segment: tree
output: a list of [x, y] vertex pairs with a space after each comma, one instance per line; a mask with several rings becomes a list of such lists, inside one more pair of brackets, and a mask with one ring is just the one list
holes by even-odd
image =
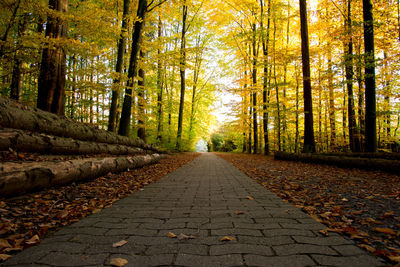
[[110, 110], [108, 124], [108, 131], [114, 132], [116, 131], [117, 117], [117, 111], [119, 99], [120, 98], [119, 87], [121, 82], [122, 70], [124, 58], [126, 43], [126, 34], [128, 30], [129, 18], [129, 12], [130, 0], [124, 0], [123, 5], [123, 11], [122, 24], [120, 36], [118, 43], [117, 61], [115, 67], [116, 77], [113, 81], [113, 87], [112, 93]]
[[46, 29], [46, 35], [49, 39], [58, 41], [54, 47], [50, 42], [43, 50], [41, 65], [38, 83], [38, 90], [37, 107], [43, 110], [62, 115], [64, 114], [65, 87], [66, 63], [66, 53], [62, 46], [61, 39], [67, 37], [67, 24], [61, 16], [62, 13], [68, 13], [68, 0], [49, 0], [49, 8], [56, 12], [49, 12]]
[[304, 106], [304, 136], [303, 153], [315, 152], [315, 144], [313, 124], [312, 102], [311, 83], [310, 71], [309, 50], [308, 30], [307, 15], [307, 7], [306, 0], [299, 0], [300, 6], [301, 32], [302, 61], [303, 77]]
[[185, 91], [185, 87], [186, 53], [186, 34], [187, 30], [188, 30], [186, 25], [188, 12], [188, 8], [186, 4], [185, 0], [182, 7], [182, 25], [181, 36], [180, 59], [180, 78], [181, 80], [179, 109], [178, 126], [176, 146], [176, 150], [181, 150], [182, 128], [183, 121], [184, 103]]
[[373, 25], [374, 21], [372, 12], [373, 8], [371, 0], [363, 0], [363, 8], [364, 30], [365, 61], [365, 147], [367, 152], [376, 152], [377, 150], [376, 118], [376, 101], [375, 68], [374, 41], [374, 29]]

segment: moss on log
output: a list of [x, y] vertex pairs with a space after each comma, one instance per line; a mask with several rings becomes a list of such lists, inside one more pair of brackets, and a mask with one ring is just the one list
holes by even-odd
[[17, 151], [24, 152], [35, 152], [45, 154], [71, 155], [94, 154], [109, 154], [113, 155], [142, 154], [146, 151], [140, 148], [122, 145], [117, 145], [76, 140], [74, 139], [54, 136], [15, 129], [0, 129], [0, 151], [8, 150], [10, 148]]
[[329, 155], [325, 155], [308, 153], [300, 154], [284, 152], [274, 152], [274, 159], [277, 160], [302, 161], [300, 162], [323, 164], [332, 165], [340, 167], [349, 168], [356, 168], [370, 170], [378, 170], [393, 173], [400, 173], [400, 160], [391, 160], [379, 158], [363, 158], [343, 156]]
[[0, 165], [0, 196], [5, 197], [17, 196], [28, 192], [38, 190], [52, 186], [64, 185], [73, 182], [91, 179], [104, 175], [110, 172], [117, 172], [140, 167], [157, 162], [163, 156], [159, 154], [152, 154], [150, 155], [144, 155], [119, 157], [89, 158], [65, 161], [51, 162], [40, 162], [4, 163]]
[[46, 112], [39, 109], [26, 106], [9, 99], [0, 98], [0, 127], [27, 130], [33, 132], [50, 134], [55, 136], [71, 138], [82, 141], [96, 142], [101, 143], [116, 144], [142, 148], [146, 150], [161, 152], [153, 146], [146, 144], [141, 140], [137, 138], [130, 138], [118, 135], [115, 133], [100, 129], [62, 117], [56, 115], [52, 113]]

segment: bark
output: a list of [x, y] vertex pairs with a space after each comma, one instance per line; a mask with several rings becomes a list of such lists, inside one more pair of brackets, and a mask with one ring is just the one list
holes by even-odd
[[22, 105], [14, 101], [0, 98], [0, 125], [1, 127], [26, 130], [34, 132], [44, 133], [56, 136], [73, 138], [77, 140], [103, 143], [124, 145], [136, 147], [140, 147], [146, 149], [157, 149], [148, 145], [147, 145], [141, 140], [117, 135], [117, 134], [64, 118], [48, 112]]
[[315, 152], [315, 144], [313, 124], [312, 101], [311, 83], [310, 74], [309, 49], [308, 31], [307, 18], [307, 7], [306, 0], [300, 0], [300, 12], [301, 26], [301, 30], [302, 62], [303, 75], [304, 107], [305, 118], [304, 123], [304, 138], [303, 153]]
[[268, 60], [269, 36], [270, 22], [271, 4], [271, 0], [268, 0], [267, 23], [266, 35], [264, 38], [264, 28], [263, 23], [264, 5], [262, 0], [260, 0], [261, 8], [261, 24], [260, 24], [262, 32], [262, 36], [263, 56], [264, 56], [263, 61], [263, 119], [264, 143], [264, 155], [269, 155], [270, 151], [269, 146], [268, 129], [268, 125], [269, 115], [268, 108], [270, 96], [270, 90], [268, 84], [268, 67], [269, 63]]
[[153, 154], [151, 155], [141, 155], [137, 156], [96, 158], [88, 158], [57, 162], [37, 162], [7, 163], [3, 164], [0, 173], [0, 195], [9, 197], [18, 195], [52, 186], [57, 186], [79, 181], [93, 179], [111, 172], [117, 172], [124, 171], [128, 169], [137, 168], [157, 162], [163, 155]]
[[124, 57], [124, 53], [126, 45], [126, 34], [128, 30], [129, 20], [129, 12], [130, 0], [124, 0], [123, 7], [123, 13], [121, 31], [120, 37], [118, 43], [117, 60], [115, 70], [117, 77], [113, 81], [113, 85], [109, 117], [108, 124], [108, 131], [115, 132], [117, 123], [117, 111], [119, 103], [118, 102], [120, 97], [119, 88], [121, 81], [121, 76], [123, 72], [122, 69]]
[[136, 75], [137, 68], [138, 54], [141, 44], [141, 38], [145, 17], [147, 10], [147, 0], [139, 0], [137, 12], [137, 19], [135, 22], [134, 29], [132, 35], [132, 46], [129, 65], [128, 74], [128, 80], [127, 85], [125, 89], [125, 93], [118, 132], [118, 134], [125, 136], [129, 136], [132, 104], [132, 95], [134, 83], [134, 78]]
[[333, 74], [331, 54], [332, 53], [328, 52], [328, 80], [329, 100], [329, 112], [330, 132], [330, 149], [335, 151], [336, 147], [336, 125], [335, 106], [334, 89], [333, 78]]
[[309, 153], [297, 154], [293, 153], [281, 152], [276, 152], [274, 156], [274, 160], [280, 160], [299, 161], [304, 162], [331, 165], [344, 168], [355, 168], [373, 170], [378, 170], [382, 171], [396, 174], [400, 172], [400, 160], [391, 160], [379, 158], [371, 157], [373, 158], [365, 158], [348, 156], [348, 154], [344, 154], [344, 156], [329, 155], [325, 155]]
[[258, 128], [257, 117], [257, 56], [256, 31], [256, 25], [257, 24], [253, 23], [252, 28], [253, 33], [252, 48], [253, 53], [252, 66], [252, 83], [253, 89], [252, 95], [253, 117], [253, 141], [254, 139], [253, 146], [253, 154], [257, 154], [258, 152], [258, 137], [257, 132]]
[[10, 148], [19, 152], [32, 152], [46, 154], [73, 155], [96, 154], [101, 154], [101, 153], [114, 155], [135, 154], [144, 153], [144, 149], [122, 145], [118, 145], [75, 140], [71, 138], [68, 138], [53, 136], [46, 134], [35, 133], [27, 131], [15, 129], [9, 129], [0, 129], [0, 151], [5, 151]]
[[[56, 43], [55, 47], [51, 44], [43, 49], [42, 60], [38, 82], [38, 90], [37, 107], [43, 110], [51, 112], [60, 115], [64, 115], [65, 88], [66, 62], [66, 55], [62, 44]], [[48, 16], [46, 30], [46, 37], [52, 40], [56, 40], [58, 42], [62, 39], [67, 37], [67, 27], [66, 22], [63, 21], [52, 12]], [[60, 13], [68, 13], [68, 0], [49, 0], [49, 8]]]
[[[145, 142], [146, 142], [146, 138], [145, 119], [145, 74], [143, 66], [139, 67], [138, 76], [139, 76], [138, 83], [137, 93], [138, 99], [138, 130], [137, 134], [138, 138], [139, 138]], [[144, 61], [145, 53], [142, 51], [140, 51], [140, 57], [142, 61]], [[142, 62], [142, 66], [145, 63], [143, 62]]]
[[352, 31], [351, 8], [351, 0], [348, 0], [347, 11], [347, 19], [345, 19], [345, 27], [347, 31], [347, 39], [345, 43], [345, 65], [346, 79], [348, 98], [348, 110], [349, 132], [349, 140], [350, 148], [352, 152], [360, 152], [359, 135], [357, 132], [357, 128], [354, 107], [353, 81], [354, 72], [353, 69], [353, 46]]
[[375, 73], [374, 39], [373, 14], [373, 8], [371, 0], [363, 0], [363, 8], [364, 30], [365, 61], [365, 121], [365, 148], [367, 152], [376, 152], [377, 150], [376, 116], [376, 96]]
[[[157, 96], [157, 136], [156, 138], [158, 142], [162, 142], [162, 129], [163, 123], [162, 125], [163, 117], [163, 83], [162, 76], [163, 78], [162, 71], [161, 50], [162, 49], [158, 48], [157, 53], [158, 57], [157, 62], [157, 91], [158, 89]], [[158, 22], [158, 38], [160, 43], [161, 43], [162, 33], [162, 25], [161, 18], [159, 15]]]
[[186, 23], [187, 18], [188, 8], [186, 4], [183, 5], [182, 22], [181, 40], [180, 57], [180, 69], [181, 89], [179, 109], [178, 122], [177, 138], [176, 145], [176, 150], [180, 151], [181, 149], [182, 128], [183, 124], [184, 101], [185, 93], [185, 80], [186, 58], [186, 32], [187, 28]]
[[[11, 91], [10, 94], [10, 98], [19, 101], [22, 94], [22, 66], [23, 62], [22, 59], [17, 50], [15, 54], [11, 85], [10, 86]], [[19, 20], [18, 29], [18, 37], [16, 45], [18, 49], [21, 45], [21, 40], [22, 36], [24, 36], [26, 31], [28, 20], [28, 14], [24, 14], [20, 21]]]
[[273, 41], [273, 65], [274, 79], [274, 83], [276, 98], [276, 102], [277, 114], [276, 118], [277, 126], [276, 124], [277, 133], [278, 151], [281, 151], [281, 118], [280, 105], [279, 92], [279, 88], [277, 79], [276, 64], [276, 48], [275, 50], [276, 44], [276, 19], [274, 15]]

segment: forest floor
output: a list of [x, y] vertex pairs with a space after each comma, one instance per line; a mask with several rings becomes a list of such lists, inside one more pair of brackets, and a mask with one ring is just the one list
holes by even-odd
[[[168, 155], [155, 164], [116, 174], [111, 173], [93, 180], [40, 191], [8, 199], [0, 199], [0, 262], [9, 258], [12, 254], [39, 243], [43, 236], [60, 228], [77, 221], [82, 218], [108, 207], [114, 202], [129, 195], [138, 190], [143, 190], [142, 187], [159, 179], [171, 172], [179, 168], [200, 155], [199, 153], [184, 153], [173, 155]], [[16, 153], [11, 151], [1, 154], [2, 161], [43, 161], [42, 156], [28, 153]], [[58, 160], [68, 160], [70, 156], [59, 156], [52, 158]]]
[[295, 162], [274, 160], [272, 156], [224, 153], [216, 154], [231, 163], [250, 177], [285, 200], [309, 214], [316, 220], [326, 225], [326, 229], [319, 232], [327, 236], [331, 232], [342, 233], [355, 241], [362, 248], [393, 263], [400, 263], [400, 175], [390, 174], [378, 171], [368, 171], [357, 169], [348, 169], [332, 166]]

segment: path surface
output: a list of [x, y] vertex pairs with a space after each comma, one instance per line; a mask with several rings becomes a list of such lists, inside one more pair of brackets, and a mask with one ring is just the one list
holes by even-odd
[[[215, 155], [206, 153], [180, 169], [128, 197], [117, 202], [111, 207], [62, 229], [46, 239], [39, 245], [26, 250], [7, 261], [4, 265], [33, 266], [98, 266], [109, 265], [111, 258], [123, 258], [129, 261], [128, 266], [293, 266], [385, 266], [381, 260], [367, 254], [349, 241], [334, 233], [327, 237], [322, 237], [318, 232], [323, 226], [298, 209], [285, 202], [249, 178], [227, 162]], [[180, 240], [166, 236], [168, 232], [195, 236], [197, 238]], [[122, 240], [129, 241], [126, 245], [113, 249], [112, 244]], [[233, 241], [219, 241], [224, 236], [234, 237]], [[251, 196], [254, 200], [246, 197]]]

